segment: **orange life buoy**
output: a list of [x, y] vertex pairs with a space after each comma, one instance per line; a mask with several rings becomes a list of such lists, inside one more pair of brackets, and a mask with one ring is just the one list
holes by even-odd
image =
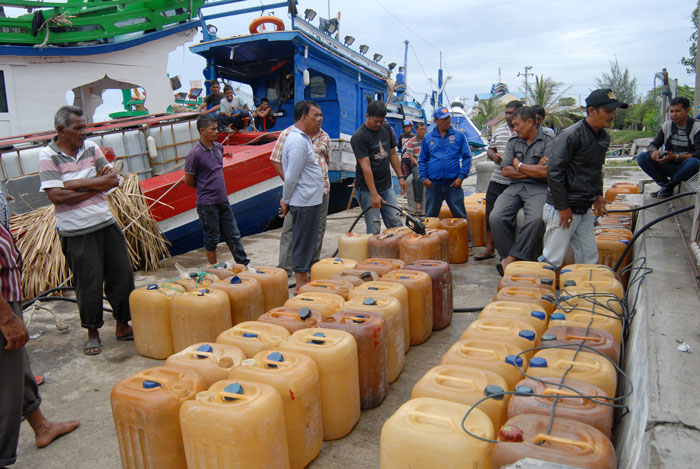
[[271, 24], [276, 26], [276, 31], [282, 31], [285, 29], [283, 21], [279, 18], [274, 16], [261, 16], [256, 18], [250, 23], [249, 30], [250, 34], [258, 34], [258, 27], [263, 24]]

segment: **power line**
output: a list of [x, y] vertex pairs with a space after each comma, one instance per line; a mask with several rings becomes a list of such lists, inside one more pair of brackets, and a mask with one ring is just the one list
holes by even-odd
[[398, 22], [411, 32], [417, 37], [422, 40], [431, 47], [438, 51], [440, 50], [424, 38], [417, 32], [405, 23], [381, 3], [377, 0], [373, 0], [381, 7], [391, 16]]
[[422, 65], [411, 43], [409, 41], [409, 46], [420, 68], [424, 74], [425, 77], [432, 91], [433, 88], [429, 78]]

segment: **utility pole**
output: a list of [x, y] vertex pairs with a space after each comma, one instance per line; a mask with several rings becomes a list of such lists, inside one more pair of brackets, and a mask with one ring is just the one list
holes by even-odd
[[534, 67], [530, 66], [525, 66], [524, 71], [524, 73], [519, 72], [517, 75], [518, 77], [523, 76], [525, 77], [525, 105], [528, 105], [528, 76], [530, 76], [534, 74], [528, 72]]

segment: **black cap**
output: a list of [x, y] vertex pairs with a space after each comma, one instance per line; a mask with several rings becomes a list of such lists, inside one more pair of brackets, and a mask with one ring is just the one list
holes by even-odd
[[601, 106], [607, 109], [613, 109], [620, 108], [624, 109], [628, 108], [628, 104], [620, 102], [609, 88], [599, 89], [593, 91], [586, 99], [586, 107], [596, 107]]

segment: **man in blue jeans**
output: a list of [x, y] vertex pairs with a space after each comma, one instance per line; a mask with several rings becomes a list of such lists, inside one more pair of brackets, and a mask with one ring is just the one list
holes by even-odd
[[[690, 101], [684, 97], [677, 97], [670, 102], [669, 109], [670, 120], [666, 121], [648, 147], [648, 151], [640, 153], [637, 157], [638, 165], [661, 187], [660, 191], [650, 194], [659, 198], [671, 197], [675, 186], [697, 174], [700, 167], [700, 122], [689, 115], [690, 107]], [[665, 151], [661, 151], [662, 146]]]
[[454, 218], [466, 218], [466, 211], [464, 203], [464, 194], [461, 186], [464, 179], [468, 176], [471, 163], [471, 155], [466, 137], [462, 132], [456, 131], [451, 126], [451, 119], [449, 110], [443, 106], [437, 109], [433, 116], [436, 127], [424, 137], [422, 142], [418, 167], [421, 178], [426, 188], [426, 201], [425, 212], [427, 217], [438, 217], [443, 200], [447, 202]]
[[200, 134], [200, 141], [196, 143], [187, 156], [185, 166], [185, 183], [196, 190], [196, 198], [197, 210], [204, 233], [204, 245], [207, 258], [210, 264], [215, 264], [217, 261], [216, 248], [222, 236], [231, 251], [236, 262], [247, 266], [250, 262], [242, 244], [240, 233], [230, 206], [223, 171], [223, 146], [217, 141], [218, 129], [216, 118], [209, 115], [204, 115], [197, 120], [197, 128]]
[[356, 160], [355, 194], [362, 209], [365, 213], [366, 232], [372, 234], [378, 234], [381, 230], [380, 214], [387, 228], [401, 226], [401, 221], [396, 210], [384, 204], [397, 205], [396, 197], [392, 185], [391, 167], [398, 176], [402, 195], [406, 192], [405, 178], [402, 174], [399, 157], [396, 148], [396, 138], [392, 129], [385, 121], [386, 113], [386, 105], [381, 101], [373, 101], [368, 104], [366, 116], [366, 120], [352, 136], [351, 143]]

